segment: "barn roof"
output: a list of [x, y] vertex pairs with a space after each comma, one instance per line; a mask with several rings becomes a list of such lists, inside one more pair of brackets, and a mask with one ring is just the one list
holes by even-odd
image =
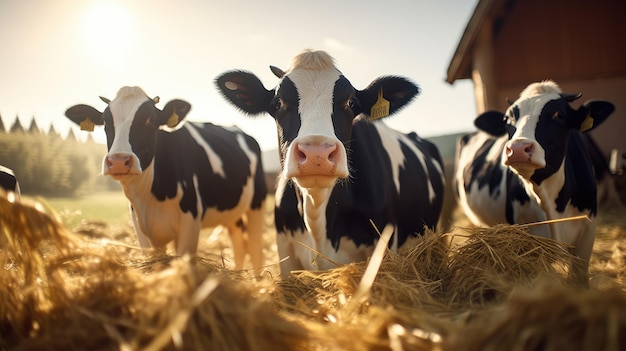
[[451, 84], [460, 79], [467, 79], [471, 78], [471, 59], [472, 47], [480, 29], [486, 20], [494, 15], [502, 6], [506, 2], [512, 2], [512, 0], [479, 0], [470, 20], [467, 25], [454, 54], [448, 66], [446, 82]]

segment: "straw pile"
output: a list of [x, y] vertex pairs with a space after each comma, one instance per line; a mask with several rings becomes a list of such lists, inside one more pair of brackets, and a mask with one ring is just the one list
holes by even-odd
[[557, 350], [562, 349], [617, 350], [626, 346], [626, 296], [621, 286], [606, 284], [601, 288], [582, 289], [568, 282], [567, 272], [575, 261], [564, 246], [556, 242], [530, 236], [523, 227], [502, 226], [486, 229], [468, 229], [467, 241], [455, 246], [448, 246], [449, 233], [428, 233], [398, 254], [385, 253], [379, 265], [374, 257], [368, 262], [352, 264], [321, 272], [296, 272], [285, 281], [275, 278], [253, 279], [245, 272], [227, 270], [219, 259], [176, 257], [144, 251], [102, 235], [88, 236], [71, 232], [50, 216], [30, 205], [10, 202], [0, 195], [0, 259], [3, 265], [0, 279], [0, 349], [15, 350], [47, 349], [150, 350], [467, 350]]

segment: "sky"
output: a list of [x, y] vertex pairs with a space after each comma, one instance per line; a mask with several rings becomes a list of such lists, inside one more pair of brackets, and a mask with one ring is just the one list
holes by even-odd
[[[187, 120], [237, 126], [256, 138], [264, 151], [277, 147], [276, 125], [269, 115], [253, 117], [244, 116], [221, 97], [213, 80], [224, 71], [242, 69], [255, 73], [269, 90], [277, 84], [277, 78], [268, 70], [270, 65], [286, 69], [295, 55], [305, 48], [326, 50], [334, 57], [338, 68], [357, 89], [362, 89], [379, 76], [396, 75], [407, 77], [421, 87], [421, 94], [401, 112], [386, 119], [389, 126], [404, 132], [416, 131], [422, 138], [472, 130], [476, 109], [471, 80], [458, 81], [451, 85], [445, 82], [448, 65], [478, 0], [388, 0], [375, 2], [355, 0], [272, 0], [262, 1], [194, 0], [167, 1], [163, 0], [0, 0], [0, 115], [6, 128], [10, 128], [17, 116], [26, 128], [34, 116], [41, 129], [48, 130], [51, 124], [64, 136], [72, 127], [80, 138], [86, 138], [88, 132], [81, 131], [63, 116], [66, 109], [82, 102], [103, 111], [106, 106], [98, 96], [113, 99], [121, 86], [140, 86], [150, 96], [160, 96], [158, 107], [175, 98], [184, 99], [193, 105]], [[97, 142], [105, 142], [104, 130], [97, 126], [93, 136]]]

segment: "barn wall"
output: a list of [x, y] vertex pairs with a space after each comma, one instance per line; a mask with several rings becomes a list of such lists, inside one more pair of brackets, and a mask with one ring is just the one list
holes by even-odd
[[[473, 59], [473, 76], [489, 77], [494, 79], [479, 82], [482, 88], [482, 96], [476, 95], [477, 102], [485, 96], [495, 97], [476, 104], [487, 109], [505, 110], [507, 106], [506, 97], [514, 100], [529, 83], [546, 79], [553, 79], [567, 92], [582, 92], [583, 96], [577, 105], [589, 99], [604, 99], [616, 104], [616, 112], [607, 122], [592, 132], [603, 152], [608, 156], [611, 149], [616, 148], [626, 152], [626, 139], [622, 135], [626, 127], [626, 51], [623, 46], [626, 41], [626, 25], [622, 24], [626, 16], [626, 0], [601, 0], [597, 1], [579, 0], [525, 0], [510, 2], [502, 9], [495, 9], [493, 14], [484, 21], [482, 30], [489, 29], [494, 36], [488, 40], [479, 35], [472, 51]], [[484, 62], [493, 62], [493, 67], [484, 67]], [[485, 44], [493, 45], [493, 50], [485, 50]]]
[[549, 78], [556, 80], [581, 80], [620, 76], [626, 76], [626, 51], [623, 46], [626, 41], [626, 26], [623, 22], [626, 17], [626, 0], [601, 0], [597, 1], [565, 0], [546, 1], [542, 0], [515, 1], [515, 5], [498, 27], [497, 21], [494, 30], [495, 73], [499, 84], [504, 86]]

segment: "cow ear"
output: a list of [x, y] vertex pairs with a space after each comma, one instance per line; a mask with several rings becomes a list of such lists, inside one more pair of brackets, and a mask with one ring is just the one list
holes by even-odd
[[90, 106], [81, 104], [70, 107], [66, 110], [65, 115], [66, 117], [81, 127], [81, 130], [89, 131], [93, 131], [95, 125], [103, 125], [102, 113]]
[[179, 99], [175, 99], [168, 102], [165, 106], [162, 111], [159, 111], [157, 125], [166, 125], [170, 128], [175, 128], [186, 116], [190, 110], [192, 106], [187, 102]]
[[270, 107], [274, 94], [274, 90], [269, 91], [265, 89], [261, 81], [253, 73], [242, 71], [231, 71], [222, 74], [216, 78], [215, 82], [219, 90], [225, 99], [243, 112], [252, 115], [260, 114], [266, 112], [270, 113]]
[[573, 122], [574, 124], [574, 128], [578, 129], [582, 132], [586, 132], [596, 127], [602, 123], [614, 112], [615, 108], [613, 104], [606, 101], [592, 100], [586, 102], [577, 110], [576, 117]]
[[474, 124], [478, 129], [487, 133], [493, 136], [499, 137], [507, 133], [506, 126], [506, 122], [504, 118], [504, 114], [498, 111], [488, 111], [481, 114], [474, 120]]
[[369, 115], [373, 119], [382, 118], [393, 114], [399, 111], [409, 103], [419, 92], [419, 87], [407, 79], [402, 77], [394, 76], [384, 76], [373, 81], [368, 87], [361, 91], [356, 91], [356, 96], [359, 102], [360, 109], [355, 108], [355, 114], [363, 113]]

